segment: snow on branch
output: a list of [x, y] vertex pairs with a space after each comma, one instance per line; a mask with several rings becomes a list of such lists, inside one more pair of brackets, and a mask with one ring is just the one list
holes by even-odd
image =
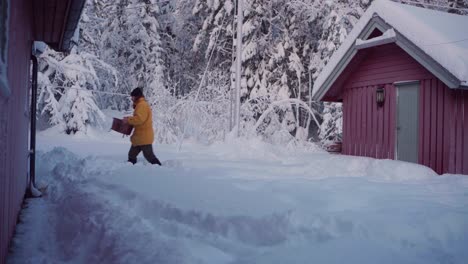
[[265, 119], [274, 109], [278, 107], [285, 106], [297, 105], [301, 107], [307, 111], [313, 118], [316, 123], [317, 126], [320, 126], [320, 124], [316, 118], [315, 116], [316, 112], [313, 111], [304, 101], [297, 99], [285, 99], [287, 100], [282, 100], [274, 102], [271, 103], [269, 107], [260, 117], [257, 121], [254, 127], [254, 131], [256, 131], [261, 124], [262, 124]]

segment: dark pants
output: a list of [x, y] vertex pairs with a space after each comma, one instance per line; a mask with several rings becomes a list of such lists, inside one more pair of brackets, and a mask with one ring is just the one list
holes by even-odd
[[140, 152], [143, 151], [143, 154], [147, 161], [151, 163], [152, 164], [156, 164], [161, 165], [160, 161], [158, 159], [155, 155], [153, 151], [152, 145], [143, 145], [141, 146], [131, 146], [131, 147], [128, 154], [128, 161], [134, 164], [137, 162], [137, 157]]

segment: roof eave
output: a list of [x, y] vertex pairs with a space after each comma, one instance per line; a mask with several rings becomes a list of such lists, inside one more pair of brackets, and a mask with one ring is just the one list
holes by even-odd
[[345, 54], [338, 65], [335, 67], [324, 83], [314, 95], [313, 94], [312, 100], [317, 101], [321, 101], [324, 96], [329, 89], [348, 65], [353, 58], [356, 54], [357, 53], [357, 49], [352, 46]]
[[[312, 100], [321, 101], [329, 89], [348, 65], [358, 51], [354, 41], [354, 43], [343, 56], [340, 61], [327, 78], [322, 86], [318, 88], [317, 93], [316, 91], [312, 97]], [[378, 16], [375, 12], [372, 17], [360, 33], [357, 38], [363, 39], [367, 39], [372, 32], [377, 29], [383, 32], [391, 28], [383, 19]]]
[[71, 0], [67, 9], [68, 13], [66, 17], [66, 23], [64, 27], [61, 35], [59, 44], [57, 48], [58, 51], [70, 51], [72, 47], [72, 39], [79, 22], [84, 6], [86, 0]]

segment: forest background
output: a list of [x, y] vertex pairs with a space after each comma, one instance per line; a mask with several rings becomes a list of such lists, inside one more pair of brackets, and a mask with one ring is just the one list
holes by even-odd
[[[133, 110], [129, 96], [130, 90], [142, 86], [146, 97], [152, 108], [157, 143], [174, 143], [184, 138], [209, 143], [225, 139], [233, 130], [236, 41], [236, 0], [87, 0], [74, 40], [76, 45], [69, 54], [58, 53], [41, 45], [36, 45], [42, 52], [40, 56], [38, 115], [41, 130], [55, 125], [66, 134], [85, 133], [92, 127], [103, 127], [106, 109], [128, 114]], [[274, 144], [294, 144], [306, 142], [325, 143], [342, 139], [342, 104], [311, 101], [313, 83], [324, 66], [371, 3], [371, 0], [244, 0], [244, 7], [240, 121], [240, 134], [244, 137], [256, 136]], [[420, 0], [416, 1], [396, 1], [463, 15], [468, 15], [468, 0]]]

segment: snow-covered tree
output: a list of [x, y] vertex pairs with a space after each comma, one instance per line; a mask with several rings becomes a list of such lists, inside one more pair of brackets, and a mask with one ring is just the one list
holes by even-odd
[[85, 53], [78, 54], [74, 48], [70, 54], [66, 55], [54, 51], [50, 49], [46, 49], [44, 53], [39, 56], [39, 64], [41, 72], [38, 77], [39, 90], [38, 111], [40, 115], [45, 115], [50, 125], [60, 125], [63, 130], [68, 134], [80, 131], [86, 132], [88, 125], [98, 125], [103, 118], [103, 114], [96, 104], [94, 97], [91, 92], [99, 90], [101, 85], [95, 70], [96, 67], [100, 66], [111, 69], [111, 67], [98, 59], [93, 55]]
[[160, 10], [156, 0], [123, 0], [115, 2], [108, 12], [115, 13], [104, 21], [100, 47], [100, 57], [118, 69], [121, 79], [121, 87], [120, 91], [128, 94], [133, 88], [140, 87], [144, 87], [144, 92], [151, 102], [155, 94], [166, 88], [166, 67], [163, 57], [164, 50], [162, 45], [160, 24], [157, 19]]
[[323, 121], [320, 130], [319, 137], [320, 141], [324, 143], [329, 142], [341, 142], [342, 136], [342, 122], [343, 116], [341, 103], [324, 103], [323, 117], [322, 115]]
[[38, 108], [37, 108], [39, 116], [45, 116], [49, 124], [53, 126], [63, 124], [63, 118], [60, 114], [60, 106], [57, 99], [61, 96], [56, 86], [54, 86], [49, 78], [51, 75], [52, 68], [48, 67], [46, 71], [38, 73], [38, 87], [39, 93], [38, 104]]
[[67, 89], [66, 89], [64, 94], [59, 101], [61, 118], [63, 118], [65, 132], [68, 134], [74, 134], [79, 131], [86, 132], [89, 125], [98, 124], [104, 117], [104, 116], [96, 104], [91, 91], [82, 89], [81, 86], [75, 85]]
[[[187, 136], [212, 140], [220, 138], [227, 128], [231, 118], [233, 91], [233, 66], [235, 52], [236, 20], [236, 0], [179, 0], [169, 1], [147, 0], [88, 0], [80, 23], [80, 39], [77, 53], [87, 61], [102, 61], [106, 63], [93, 64], [92, 75], [97, 85], [86, 84], [86, 89], [110, 93], [77, 95], [84, 102], [91, 97], [101, 109], [109, 107], [120, 110], [132, 110], [127, 95], [135, 86], [142, 86], [153, 109], [157, 140], [161, 142], [173, 142], [186, 130]], [[244, 0], [243, 44], [241, 82], [241, 133], [245, 135], [251, 133], [262, 134], [266, 140], [321, 140], [340, 137], [341, 106], [337, 104], [325, 104], [311, 101], [311, 94], [314, 81], [331, 56], [339, 47], [372, 0], [343, 0], [335, 1], [313, 0]], [[41, 105], [40, 110], [51, 117], [49, 121], [54, 124], [64, 122], [60, 107], [65, 101], [65, 91], [52, 87], [63, 86], [69, 76], [62, 74], [57, 81], [54, 67], [49, 68], [43, 67]], [[416, 5], [458, 13], [463, 13], [468, 0], [418, 0]], [[57, 62], [65, 59], [49, 53]], [[323, 125], [317, 125], [324, 116]], [[73, 81], [66, 86], [72, 88]]]

